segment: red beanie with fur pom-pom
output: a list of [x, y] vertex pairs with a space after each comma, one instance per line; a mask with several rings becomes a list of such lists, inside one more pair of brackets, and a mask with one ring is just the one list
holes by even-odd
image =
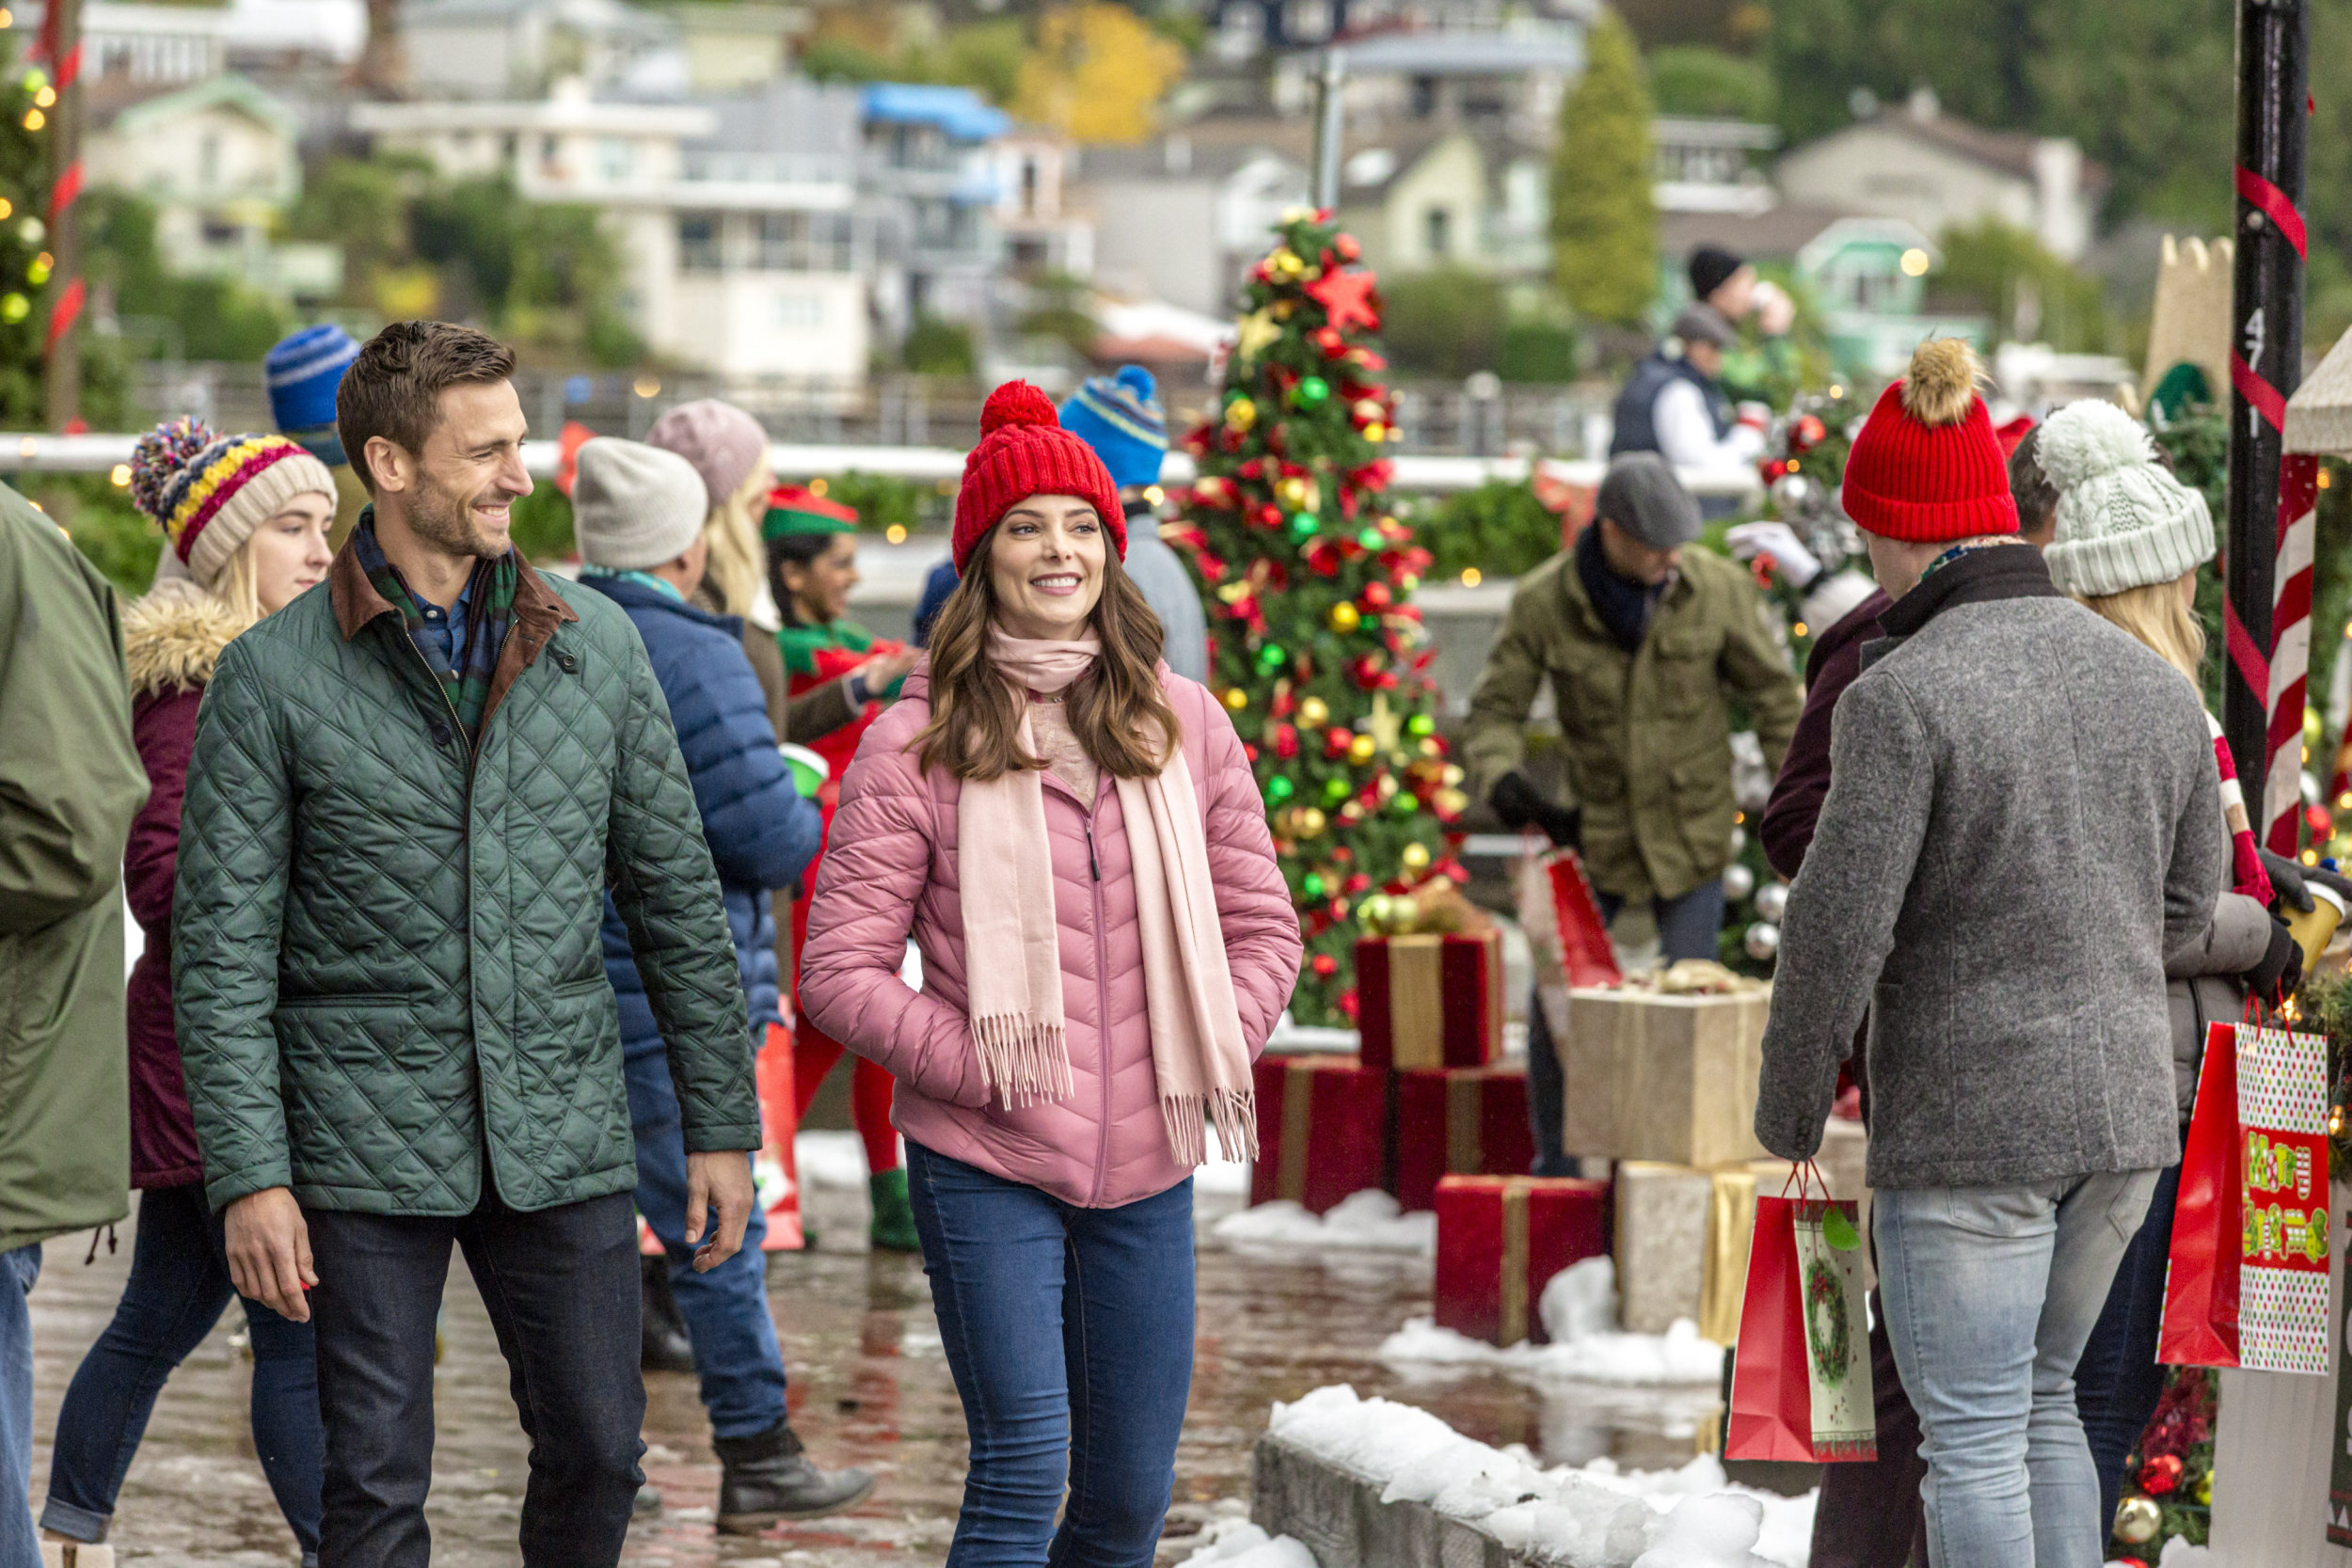
[[967, 457], [958, 497], [952, 540], [952, 557], [960, 576], [977, 544], [1012, 506], [1033, 495], [1072, 495], [1092, 502], [1119, 557], [1123, 561], [1127, 544], [1125, 521], [1117, 488], [1101, 458], [1082, 439], [1061, 428], [1055, 406], [1040, 388], [1018, 379], [1002, 385], [990, 394], [981, 412], [981, 438]]

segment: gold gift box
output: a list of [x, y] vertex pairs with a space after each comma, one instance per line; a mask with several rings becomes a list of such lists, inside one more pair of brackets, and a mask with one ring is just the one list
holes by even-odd
[[1569, 1154], [1710, 1167], [1741, 1163], [1766, 1155], [1753, 1130], [1769, 990], [1716, 995], [1677, 996], [1644, 990], [1580, 989], [1570, 990], [1565, 1030], [1556, 1042], [1564, 1084], [1564, 1145]]

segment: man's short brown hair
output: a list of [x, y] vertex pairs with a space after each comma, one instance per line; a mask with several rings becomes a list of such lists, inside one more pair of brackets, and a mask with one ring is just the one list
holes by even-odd
[[337, 394], [337, 426], [344, 451], [370, 496], [375, 493], [375, 481], [365, 451], [370, 438], [382, 436], [412, 454], [419, 454], [440, 420], [439, 395], [451, 386], [508, 381], [516, 363], [512, 349], [473, 328], [438, 321], [414, 320], [390, 324], [365, 343], [342, 380]]

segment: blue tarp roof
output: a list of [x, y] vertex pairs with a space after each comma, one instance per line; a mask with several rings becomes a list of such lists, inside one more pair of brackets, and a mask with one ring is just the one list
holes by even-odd
[[1010, 119], [967, 87], [937, 85], [877, 83], [864, 88], [863, 110], [866, 119], [892, 123], [925, 123], [934, 125], [953, 139], [977, 142], [990, 140], [1009, 129]]

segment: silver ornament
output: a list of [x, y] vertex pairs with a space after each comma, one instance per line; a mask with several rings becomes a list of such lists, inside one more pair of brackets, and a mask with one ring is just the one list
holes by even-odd
[[1777, 925], [1759, 921], [1747, 928], [1743, 938], [1743, 948], [1750, 958], [1758, 961], [1768, 961], [1775, 957], [1780, 942], [1781, 934]]
[[1730, 836], [1729, 852], [1732, 858], [1737, 859], [1744, 848], [1747, 839], [1747, 835], [1743, 827], [1735, 826], [1732, 830]]
[[2128, 1544], [2137, 1545], [2153, 1541], [2161, 1527], [2161, 1508], [2154, 1498], [2144, 1496], [2134, 1496], [2122, 1499], [2118, 1508], [2113, 1531], [2115, 1538]]
[[1808, 510], [1817, 489], [1812, 480], [1801, 473], [1786, 473], [1772, 483], [1771, 495], [1777, 511], [1783, 519], [1800, 516]]
[[1728, 900], [1737, 901], [1747, 898], [1755, 891], [1756, 879], [1753, 870], [1745, 864], [1735, 863], [1726, 867], [1723, 875], [1724, 894]]
[[1789, 885], [1782, 882], [1774, 881], [1766, 884], [1756, 892], [1756, 911], [1762, 919], [1777, 923], [1782, 920], [1785, 914]]

